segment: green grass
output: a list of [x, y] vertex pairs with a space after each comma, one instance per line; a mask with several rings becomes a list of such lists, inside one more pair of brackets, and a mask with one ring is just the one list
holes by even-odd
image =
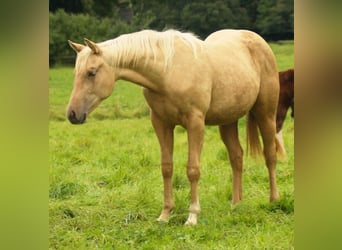
[[[148, 111], [140, 87], [120, 80], [112, 96], [103, 102], [94, 113], [90, 115], [86, 124], [79, 126], [72, 125], [65, 119], [64, 112], [72, 87], [73, 69], [69, 68], [50, 69], [50, 75], [49, 168], [50, 190], [49, 216], [50, 232], [49, 237], [50, 249], [292, 249], [294, 244], [294, 134], [293, 120], [289, 118], [285, 121], [283, 133], [288, 156], [287, 160], [277, 164], [278, 185], [281, 196], [280, 202], [272, 204], [268, 202], [268, 180], [266, 168], [262, 162], [257, 162], [245, 155], [244, 161], [243, 194], [243, 202], [231, 209], [230, 204], [232, 187], [231, 180], [231, 171], [223, 144], [220, 140], [217, 127], [207, 127], [205, 133], [205, 142], [201, 159], [200, 199], [202, 211], [199, 217], [199, 224], [193, 228], [183, 226], [188, 214], [189, 198], [189, 186], [186, 174], [187, 140], [185, 130], [178, 126], [175, 131], [174, 172], [174, 191], [176, 206], [169, 223], [159, 223], [155, 221], [161, 211], [163, 191], [160, 169], [159, 145], [148, 117]], [[287, 43], [274, 46], [275, 53], [286, 54], [291, 43]], [[241, 118], [239, 131], [242, 145], [245, 146], [245, 121]], [[284, 68], [294, 66], [290, 56], [281, 63]]]
[[284, 41], [280, 41], [275, 43], [270, 43], [270, 45], [276, 57], [278, 69], [278, 71], [282, 71], [287, 69], [290, 68], [294, 68], [294, 45], [293, 40], [288, 40]]

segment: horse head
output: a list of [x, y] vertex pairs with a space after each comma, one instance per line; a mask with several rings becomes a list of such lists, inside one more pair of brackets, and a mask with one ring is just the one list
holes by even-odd
[[69, 45], [76, 51], [77, 55], [74, 74], [74, 85], [67, 108], [66, 115], [72, 124], [81, 124], [85, 122], [87, 115], [97, 107], [101, 102], [103, 100], [110, 96], [113, 90], [115, 81], [114, 72], [113, 70], [104, 59], [102, 50], [97, 44], [87, 39], [84, 39], [85, 43], [87, 46], [73, 42], [69, 40]]

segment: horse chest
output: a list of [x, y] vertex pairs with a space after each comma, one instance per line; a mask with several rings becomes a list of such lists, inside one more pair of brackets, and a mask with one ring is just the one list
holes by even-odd
[[143, 93], [148, 104], [154, 113], [164, 120], [172, 124], [177, 125], [181, 125], [185, 127], [187, 126], [187, 121], [188, 115], [196, 109], [198, 111], [197, 105], [187, 98], [182, 96], [168, 96], [156, 93], [151, 91], [147, 89], [144, 89]]

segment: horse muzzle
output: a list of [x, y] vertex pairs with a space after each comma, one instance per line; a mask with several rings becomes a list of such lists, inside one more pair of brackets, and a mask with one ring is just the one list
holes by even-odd
[[86, 118], [86, 113], [84, 113], [79, 117], [77, 117], [76, 112], [72, 110], [71, 110], [68, 115], [68, 120], [73, 124], [83, 124], [85, 122]]

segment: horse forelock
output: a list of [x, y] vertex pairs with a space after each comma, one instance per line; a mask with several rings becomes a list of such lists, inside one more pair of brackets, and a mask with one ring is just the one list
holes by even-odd
[[84, 49], [77, 54], [75, 66], [75, 73], [80, 72], [83, 70], [86, 70], [86, 66], [87, 60], [89, 56], [91, 53], [91, 49], [87, 47], [84, 48]]
[[140, 58], [146, 58], [145, 65], [149, 63], [147, 55], [152, 55], [153, 60], [155, 61], [159, 50], [164, 54], [164, 67], [167, 68], [172, 63], [175, 47], [175, 39], [178, 37], [191, 48], [196, 58], [197, 56], [197, 49], [200, 40], [194, 35], [190, 33], [185, 33], [175, 30], [168, 30], [161, 32], [150, 30], [144, 30], [139, 32], [122, 35], [114, 39], [102, 42], [97, 45], [104, 49], [108, 49], [108, 51], [111, 55], [111, 63], [113, 67], [132, 65], [136, 65], [141, 62]]

